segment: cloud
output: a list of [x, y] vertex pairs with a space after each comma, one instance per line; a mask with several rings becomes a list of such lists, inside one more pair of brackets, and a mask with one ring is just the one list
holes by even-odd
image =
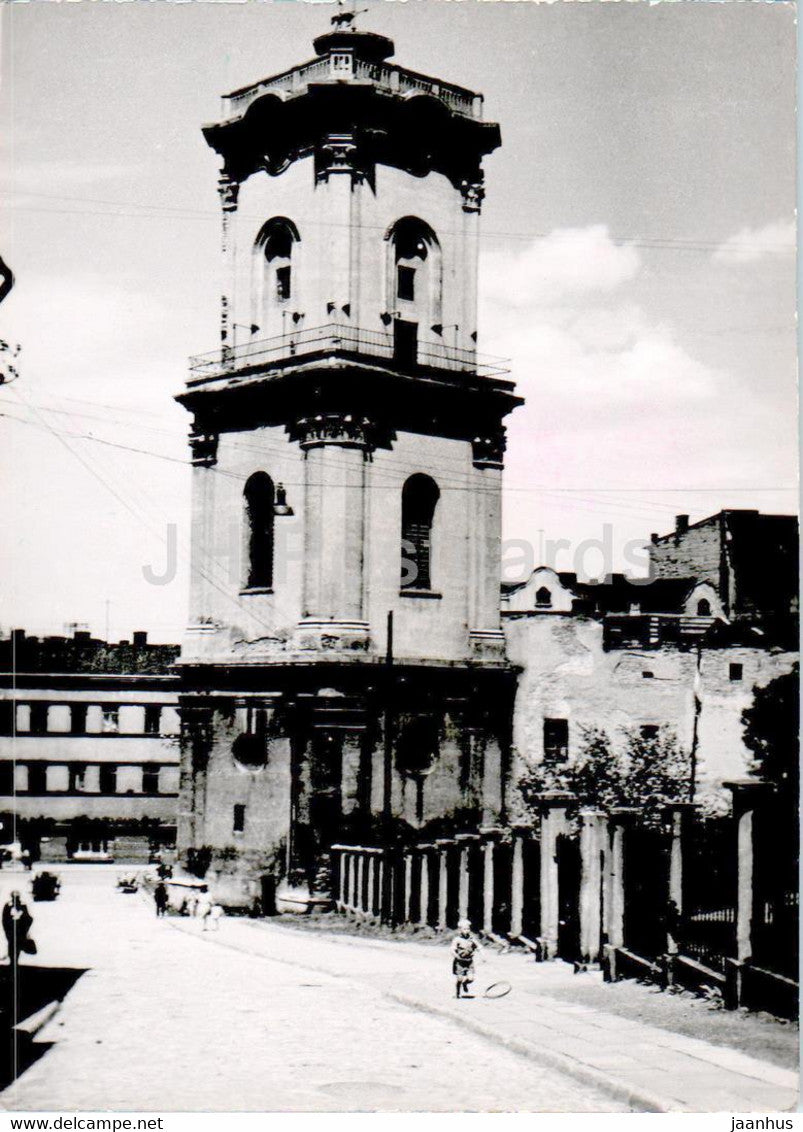
[[640, 258], [635, 248], [619, 246], [611, 238], [606, 225], [594, 225], [584, 228], [557, 229], [545, 236], [536, 239], [513, 255], [496, 252], [484, 257], [481, 268], [484, 290], [490, 300], [518, 308], [536, 305], [549, 305], [612, 292], [635, 277], [641, 266]]
[[767, 257], [775, 258], [792, 254], [796, 246], [796, 231], [794, 221], [777, 221], [760, 228], [743, 228], [723, 242], [715, 251], [713, 257], [715, 262], [734, 264], [752, 263]]

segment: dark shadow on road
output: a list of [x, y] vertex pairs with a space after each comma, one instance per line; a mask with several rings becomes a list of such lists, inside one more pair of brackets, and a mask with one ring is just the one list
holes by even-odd
[[24, 1028], [16, 1029], [50, 1004], [62, 1002], [86, 969], [35, 966], [30, 964], [19, 964], [16, 980], [10, 965], [0, 967], [0, 1090], [9, 1085], [50, 1048], [49, 1043], [33, 1043], [35, 1035]]

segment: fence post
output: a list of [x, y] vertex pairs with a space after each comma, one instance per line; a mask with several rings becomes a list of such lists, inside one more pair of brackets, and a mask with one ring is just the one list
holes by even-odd
[[495, 896], [494, 885], [494, 853], [495, 845], [502, 833], [501, 828], [488, 826], [481, 828], [480, 833], [482, 838], [483, 862], [483, 920], [482, 929], [484, 933], [489, 935], [493, 933], [493, 921]]
[[438, 839], [435, 843], [438, 853], [438, 905], [437, 926], [438, 930], [445, 930], [447, 926], [448, 873], [448, 851], [453, 842], [447, 839]]
[[606, 978], [613, 981], [617, 978], [616, 969], [616, 950], [624, 946], [625, 889], [624, 884], [625, 850], [624, 843], [625, 829], [629, 821], [638, 813], [634, 809], [622, 807], [610, 810], [608, 825], [608, 851], [606, 855], [607, 927], [608, 943], [604, 950], [605, 958]]
[[665, 965], [667, 982], [671, 985], [674, 981], [675, 958], [679, 952], [684, 911], [684, 886], [683, 882], [684, 860], [684, 847], [688, 831], [688, 822], [697, 807], [693, 802], [674, 802], [664, 809], [664, 819], [669, 828], [670, 836], [670, 847], [666, 925], [666, 956]]
[[421, 855], [420, 864], [419, 907], [419, 924], [424, 927], [428, 926], [429, 906], [429, 852], [432, 847], [429, 843], [418, 846]]
[[524, 903], [524, 840], [531, 832], [530, 826], [520, 823], [512, 825], [512, 852], [510, 904], [511, 910], [511, 919], [510, 934], [511, 938], [516, 939], [522, 936], [524, 927], [523, 921]]
[[583, 964], [597, 962], [600, 957], [602, 929], [601, 919], [602, 873], [600, 857], [602, 841], [604, 815], [598, 810], [585, 809], [580, 811], [581, 886], [580, 895], [580, 956]]
[[410, 922], [410, 918], [412, 895], [412, 851], [406, 849], [403, 855], [403, 882], [404, 886], [403, 897], [403, 919], [405, 924]]
[[742, 969], [752, 959], [753, 948], [753, 924], [755, 904], [754, 873], [755, 857], [754, 834], [754, 817], [757, 807], [766, 800], [772, 789], [767, 784], [751, 780], [736, 780], [723, 783], [732, 793], [732, 807], [737, 830], [736, 956], [734, 961], [726, 963], [726, 982], [725, 1005], [730, 1009], [738, 1008], [742, 1000]]
[[559, 919], [559, 906], [557, 838], [565, 829], [567, 807], [573, 798], [572, 794], [557, 791], [539, 793], [536, 798], [541, 820], [540, 889], [541, 925], [539, 941], [541, 945], [543, 958], [553, 958], [557, 952]]
[[375, 856], [373, 852], [367, 855], [367, 876], [366, 899], [366, 913], [372, 918], [375, 913], [374, 902], [375, 898], [374, 894], [375, 874]]

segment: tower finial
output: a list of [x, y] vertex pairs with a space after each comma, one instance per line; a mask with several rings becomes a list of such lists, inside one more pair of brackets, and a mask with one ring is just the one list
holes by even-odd
[[339, 30], [347, 28], [351, 29], [358, 15], [366, 13], [369, 9], [356, 10], [356, 0], [351, 0], [351, 8], [349, 11], [346, 6], [347, 0], [337, 0], [338, 10], [330, 21], [333, 27]]

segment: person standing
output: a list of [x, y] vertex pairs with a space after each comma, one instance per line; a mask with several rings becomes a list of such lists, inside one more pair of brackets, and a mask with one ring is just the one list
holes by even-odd
[[165, 885], [161, 879], [154, 889], [154, 898], [157, 917], [164, 916], [166, 912], [168, 903], [168, 893]]
[[27, 907], [22, 901], [20, 892], [15, 890], [11, 894], [2, 911], [2, 925], [7, 944], [9, 961], [13, 965], [18, 963], [20, 954], [24, 951], [30, 953], [35, 953], [35, 945], [29, 934], [33, 921], [32, 917]]
[[474, 959], [476, 954], [481, 951], [481, 946], [477, 938], [472, 934], [470, 921], [466, 920], [461, 920], [458, 925], [458, 932], [452, 943], [452, 954], [453, 958], [452, 971], [456, 981], [456, 998], [462, 998], [474, 997], [469, 993], [471, 984], [474, 979]]

